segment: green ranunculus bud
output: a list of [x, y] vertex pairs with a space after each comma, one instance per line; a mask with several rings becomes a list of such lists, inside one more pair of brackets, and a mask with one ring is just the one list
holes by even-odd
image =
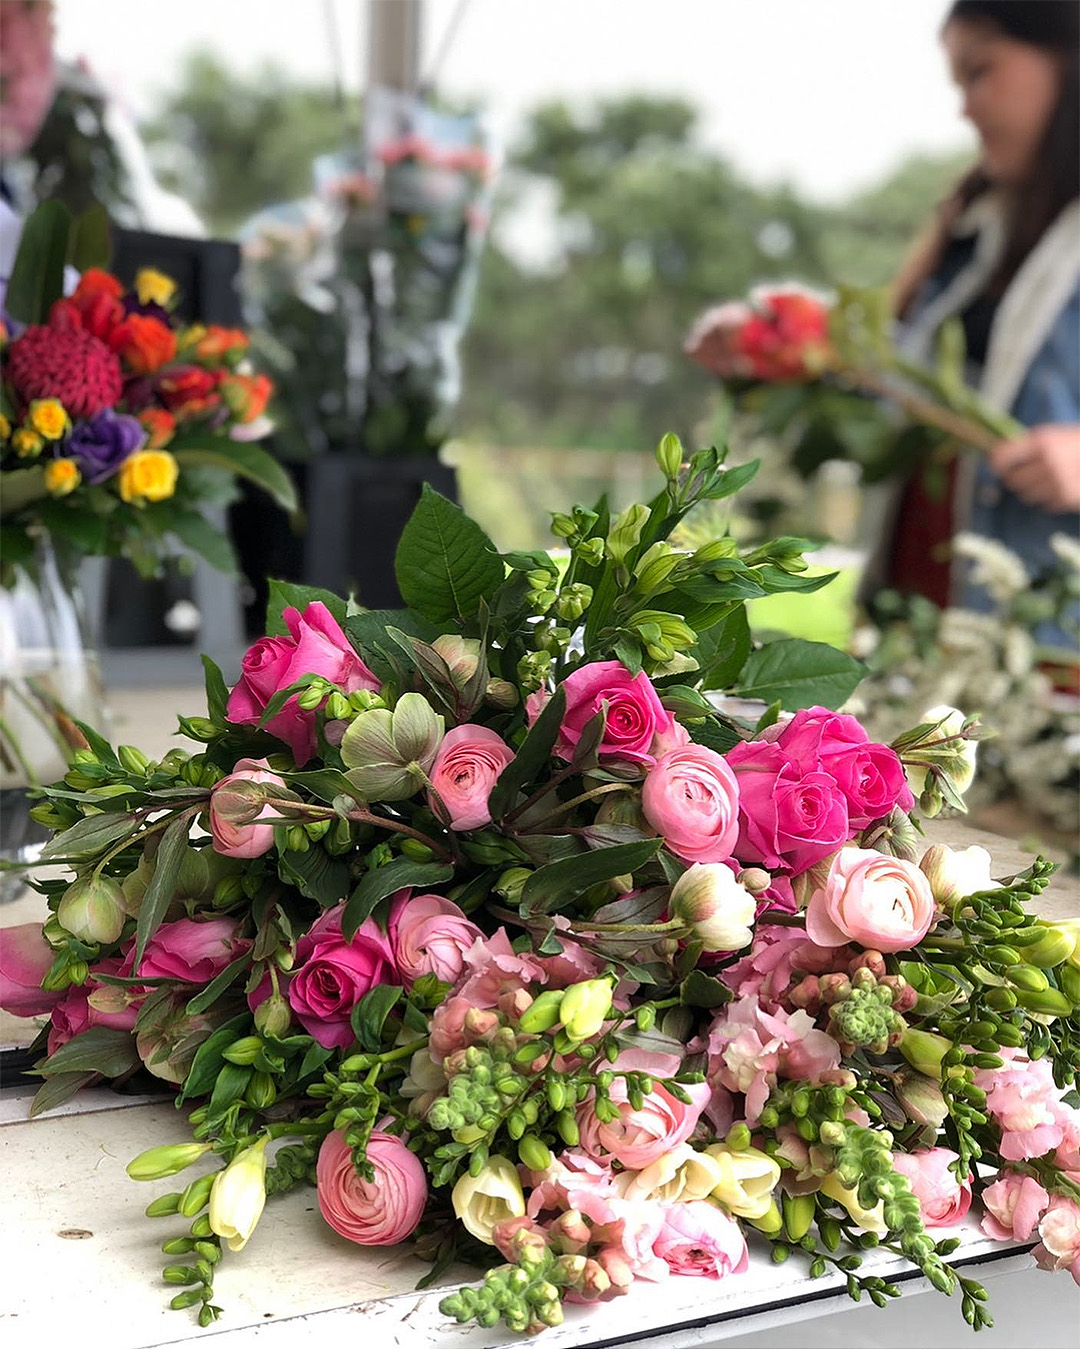
[[140, 776], [145, 775], [149, 762], [148, 757], [135, 747], [130, 745], [120, 745], [117, 754], [123, 768], [129, 773]]
[[669, 481], [673, 481], [678, 477], [682, 464], [684, 453], [682, 444], [678, 436], [670, 431], [661, 438], [655, 453], [656, 460], [661, 470]]
[[616, 563], [624, 563], [628, 555], [639, 543], [642, 531], [649, 518], [649, 508], [642, 504], [633, 504], [617, 517], [607, 535], [606, 550], [607, 556]]
[[502, 711], [506, 711], [515, 707], [519, 701], [519, 695], [516, 686], [510, 682], [502, 679], [495, 678], [489, 680], [486, 686], [484, 698], [488, 705]]
[[[142, 1181], [158, 1180], [178, 1173], [197, 1162], [210, 1148], [209, 1144], [184, 1143], [175, 1145], [161, 1146], [144, 1151], [127, 1165], [127, 1173], [133, 1180]], [[173, 1213], [176, 1209], [157, 1211]], [[153, 1203], [160, 1204], [160, 1200]]]
[[64, 893], [57, 908], [56, 918], [66, 931], [84, 943], [111, 944], [120, 937], [126, 918], [124, 895], [120, 884], [112, 878], [90, 876], [72, 883]]

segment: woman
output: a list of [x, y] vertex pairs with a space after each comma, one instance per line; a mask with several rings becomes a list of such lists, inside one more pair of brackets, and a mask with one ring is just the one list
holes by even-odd
[[[935, 338], [944, 320], [958, 315], [965, 331], [971, 379], [989, 400], [1030, 428], [1026, 435], [998, 445], [988, 456], [957, 461], [935, 492], [920, 474], [907, 485], [894, 530], [888, 568], [888, 584], [947, 603], [986, 609], [990, 601], [947, 559], [947, 540], [961, 528], [996, 539], [1019, 555], [1033, 574], [1052, 561], [1049, 538], [1056, 533], [1080, 534], [1080, 131], [1078, 55], [1080, 7], [1075, 0], [955, 0], [941, 34], [954, 79], [963, 94], [963, 112], [979, 133], [981, 159], [944, 206], [896, 285], [896, 309], [902, 323], [901, 347], [914, 358], [931, 361]], [[1059, 643], [1064, 637], [1051, 629], [1040, 636]]]

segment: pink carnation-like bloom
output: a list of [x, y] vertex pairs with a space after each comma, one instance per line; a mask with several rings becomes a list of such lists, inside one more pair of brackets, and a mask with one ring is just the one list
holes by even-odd
[[349, 942], [345, 941], [341, 924], [344, 904], [325, 913], [297, 943], [296, 963], [288, 985], [287, 999], [303, 1028], [324, 1047], [344, 1048], [354, 1041], [350, 1020], [352, 1009], [374, 986], [395, 982], [397, 978], [390, 942], [376, 923], [370, 918], [363, 923]]
[[663, 1259], [672, 1273], [679, 1275], [697, 1275], [717, 1279], [732, 1273], [741, 1273], [748, 1268], [748, 1255], [745, 1239], [738, 1224], [714, 1205], [704, 1199], [669, 1206], [665, 1209], [664, 1225], [654, 1245], [654, 1253]]
[[633, 677], [620, 661], [587, 663], [571, 673], [561, 684], [566, 696], [566, 709], [554, 753], [563, 759], [571, 760], [585, 727], [606, 702], [608, 708], [604, 737], [597, 751], [600, 758], [609, 758], [640, 764], [652, 764], [657, 754], [679, 743], [679, 731], [688, 739], [671, 714], [663, 707], [658, 693], [644, 671]]
[[739, 997], [755, 994], [763, 1003], [774, 1004], [779, 1003], [793, 983], [795, 971], [808, 973], [832, 969], [843, 949], [818, 947], [799, 929], [766, 924], [757, 928], [750, 952], [721, 972], [720, 978]]
[[448, 731], [439, 746], [430, 774], [434, 792], [429, 791], [428, 800], [433, 809], [437, 808], [436, 793], [448, 812], [450, 828], [456, 831], [466, 831], [479, 828], [491, 822], [488, 798], [500, 774], [514, 758], [514, 752], [498, 734], [489, 728], [465, 723]]
[[[610, 1099], [619, 1112], [615, 1121], [601, 1122], [595, 1114], [592, 1099], [587, 1099], [578, 1106], [577, 1112], [581, 1149], [592, 1158], [602, 1162], [613, 1159], [628, 1169], [638, 1170], [648, 1166], [673, 1148], [689, 1139], [711, 1095], [708, 1083], [688, 1085], [689, 1104], [681, 1102], [657, 1081], [639, 1109], [628, 1101], [625, 1078], [615, 1077], [610, 1090]], [[654, 1070], [651, 1057], [641, 1052], [625, 1051], [616, 1062], [615, 1069], [636, 1069], [652, 1074]]]
[[980, 1222], [984, 1233], [997, 1240], [1027, 1241], [1049, 1203], [1050, 1198], [1046, 1189], [1033, 1178], [1006, 1171], [1000, 1174], [997, 1180], [982, 1192], [981, 1201], [985, 1212]]
[[147, 945], [136, 975], [151, 978], [169, 978], [193, 984], [205, 985], [217, 976], [234, 960], [250, 948], [252, 941], [238, 937], [239, 924], [236, 920], [224, 917], [196, 920], [184, 918], [160, 926]]
[[413, 1232], [421, 1218], [427, 1201], [427, 1183], [423, 1165], [399, 1137], [373, 1130], [366, 1145], [366, 1156], [374, 1171], [374, 1180], [368, 1181], [359, 1175], [353, 1162], [352, 1151], [342, 1131], [331, 1131], [321, 1145], [317, 1165], [317, 1193], [320, 1209], [325, 1220], [341, 1236], [361, 1245], [391, 1246], [402, 1241]]
[[928, 932], [936, 917], [936, 903], [927, 877], [915, 864], [868, 849], [845, 847], [836, 854], [824, 885], [814, 890], [806, 911], [806, 932], [812, 941], [822, 946], [841, 945], [852, 940], [869, 949], [890, 953], [914, 948]]
[[1067, 1270], [1076, 1284], [1080, 1287], [1080, 1208], [1074, 1200], [1056, 1196], [1038, 1223], [1040, 1242], [1035, 1248], [1033, 1254], [1040, 1268], [1052, 1271]]
[[895, 1152], [893, 1158], [893, 1166], [896, 1171], [906, 1176], [919, 1204], [925, 1227], [948, 1227], [959, 1223], [968, 1212], [972, 1199], [971, 1176], [961, 1184], [950, 1165], [959, 1159], [956, 1153], [946, 1148], [935, 1147], [909, 1154]]
[[731, 857], [739, 832], [738, 815], [739, 783], [722, 755], [704, 746], [690, 744], [663, 753], [649, 769], [642, 791], [642, 811], [649, 823], [676, 855], [688, 862], [721, 862]]
[[388, 935], [392, 947], [394, 964], [408, 986], [425, 974], [434, 974], [439, 980], [451, 985], [456, 983], [465, 968], [464, 955], [484, 933], [467, 919], [461, 909], [451, 901], [434, 894], [413, 896], [410, 891], [397, 892], [392, 902], [388, 922]]
[[1007, 1060], [1000, 1068], [975, 1071], [975, 1084], [987, 1093], [986, 1109], [1001, 1129], [1002, 1135], [1000, 1150], [1003, 1159], [1017, 1161], [1039, 1157], [1060, 1147], [1074, 1127], [1077, 1114], [1061, 1101], [1063, 1094], [1054, 1082], [1051, 1066], [1046, 1059], [1029, 1060], [1003, 1050], [1001, 1056]]
[[505, 929], [500, 929], [488, 938], [479, 939], [463, 954], [464, 970], [452, 993], [464, 998], [473, 1006], [479, 1008], [495, 1008], [504, 994], [513, 993], [532, 984], [546, 984], [546, 974], [535, 957], [515, 953]]

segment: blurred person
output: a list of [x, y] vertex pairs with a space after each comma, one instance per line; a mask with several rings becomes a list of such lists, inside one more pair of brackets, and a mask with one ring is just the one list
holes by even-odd
[[[1052, 561], [1049, 539], [1054, 533], [1080, 534], [1080, 97], [1078, 93], [1079, 0], [956, 0], [948, 12], [940, 36], [953, 78], [963, 96], [962, 112], [979, 133], [980, 159], [941, 207], [899, 276], [894, 295], [903, 351], [928, 364], [943, 321], [959, 316], [966, 340], [969, 380], [992, 402], [1030, 429], [1025, 435], [998, 444], [986, 457], [967, 455], [953, 460], [935, 488], [921, 470], [906, 483], [893, 529], [882, 580], [902, 592], [923, 594], [937, 603], [988, 609], [990, 598], [968, 581], [960, 561], [948, 559], [948, 539], [963, 529], [998, 540], [1020, 556], [1032, 575]], [[1038, 636], [1057, 645], [1074, 642], [1049, 627]]]

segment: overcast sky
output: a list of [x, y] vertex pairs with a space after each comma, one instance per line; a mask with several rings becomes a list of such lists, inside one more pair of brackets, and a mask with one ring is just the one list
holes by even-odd
[[[820, 199], [841, 195], [878, 179], [911, 152], [954, 150], [973, 144], [945, 70], [936, 36], [947, 0], [465, 0], [440, 76], [444, 90], [484, 96], [497, 132], [510, 137], [524, 110], [548, 97], [582, 100], [631, 90], [683, 95], [703, 109], [702, 136], [762, 183], [786, 179]], [[136, 113], [147, 110], [172, 79], [183, 52], [203, 45], [243, 70], [271, 57], [299, 76], [329, 78], [336, 67], [348, 87], [359, 87], [363, 70], [366, 0], [187, 0], [164, 11], [159, 0], [56, 0], [58, 49], [63, 57], [85, 56]], [[461, 0], [425, 0], [424, 68], [430, 65]]]

